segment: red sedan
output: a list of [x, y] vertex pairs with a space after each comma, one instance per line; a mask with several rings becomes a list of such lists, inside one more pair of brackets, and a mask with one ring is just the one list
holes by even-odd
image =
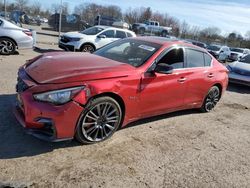
[[180, 110], [195, 108], [199, 109], [203, 112], [208, 112], [212, 110], [220, 99], [228, 84], [228, 70], [203, 49], [181, 41], [157, 37], [140, 37], [120, 40], [110, 44], [98, 50], [94, 54], [82, 53], [57, 52], [44, 54], [29, 61], [19, 69], [17, 87], [17, 102], [15, 114], [20, 123], [25, 127], [28, 132], [39, 138], [54, 141], [70, 139], [75, 138], [82, 143], [95, 143], [108, 139], [120, 127], [126, 126], [130, 122], [143, 118]]

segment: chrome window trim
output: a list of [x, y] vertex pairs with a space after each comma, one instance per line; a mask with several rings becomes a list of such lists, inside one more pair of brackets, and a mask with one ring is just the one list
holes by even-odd
[[[172, 50], [174, 49], [178, 49], [182, 48], [182, 49], [184, 53], [184, 63], [183, 65], [185, 66], [182, 68], [177, 68], [172, 70], [183, 70], [194, 69], [209, 68], [213, 67], [213, 59], [211, 55], [207, 52], [193, 47], [180, 45], [175, 45], [177, 46], [172, 46], [169, 48], [163, 50], [154, 60], [148, 68], [146, 72], [151, 72], [154, 68], [155, 65], [159, 59], [160, 59], [166, 54]], [[206, 54], [211, 58], [210, 65], [211, 66], [196, 67], [185, 67], [186, 66], [187, 66], [186, 51], [186, 49], [189, 49], [201, 52], [202, 53]], [[205, 62], [205, 59], [204, 60]]]

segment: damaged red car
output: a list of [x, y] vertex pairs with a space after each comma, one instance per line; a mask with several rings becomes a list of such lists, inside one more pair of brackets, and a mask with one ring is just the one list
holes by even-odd
[[222, 65], [205, 50], [182, 41], [174, 40], [158, 37], [139, 37], [119, 40], [104, 47], [91, 54], [87, 53], [56, 52], [46, 53], [28, 61], [24, 66], [20, 67], [18, 74], [18, 82], [16, 86], [17, 94], [17, 101], [15, 111], [16, 118], [25, 128], [27, 132], [39, 138], [51, 141], [58, 141], [76, 138], [80, 143], [96, 143], [110, 138], [119, 127], [124, 127], [129, 123], [139, 119], [185, 109], [199, 109], [203, 112], [208, 112], [212, 110], [220, 99], [228, 84], [228, 70]]

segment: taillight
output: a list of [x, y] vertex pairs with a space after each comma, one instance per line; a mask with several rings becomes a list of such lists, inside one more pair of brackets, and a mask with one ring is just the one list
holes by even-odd
[[32, 37], [32, 32], [28, 30], [23, 30], [23, 34], [24, 33], [28, 36]]

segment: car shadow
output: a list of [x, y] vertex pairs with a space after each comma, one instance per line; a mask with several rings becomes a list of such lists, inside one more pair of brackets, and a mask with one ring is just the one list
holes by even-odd
[[[24, 128], [19, 124], [15, 118], [13, 113], [13, 109], [15, 102], [16, 94], [6, 94], [4, 95], [0, 95], [0, 144], [0, 159], [7, 159], [18, 158], [22, 157], [35, 156], [41, 154], [50, 152], [56, 149], [63, 148], [73, 147], [82, 145], [75, 140], [59, 142], [45, 142], [25, 133]], [[196, 110], [186, 110], [152, 117], [136, 121], [127, 125], [126, 127], [119, 129], [119, 131], [128, 128], [145, 124], [145, 123], [157, 121], [163, 119], [181, 115], [185, 115], [189, 114], [200, 113]]]
[[12, 114], [15, 101], [16, 95], [14, 94], [8, 94], [4, 95], [0, 95], [0, 144], [0, 159], [7, 159], [23, 157], [28, 156], [32, 156], [53, 151], [54, 149], [78, 146], [81, 145], [75, 141], [67, 141], [55, 143], [48, 142], [42, 141], [32, 136], [25, 133], [24, 129], [16, 120], [13, 113]]
[[239, 93], [244, 94], [250, 94], [250, 87], [242, 85], [237, 84], [229, 83], [227, 90], [228, 91]]
[[53, 52], [65, 52], [65, 51], [58, 49], [47, 49], [38, 47], [34, 47], [33, 50], [34, 51], [38, 53], [42, 53]]
[[195, 109], [187, 109], [189, 110], [178, 111], [170, 113], [159, 115], [147, 118], [144, 118], [130, 123], [124, 127], [123, 127], [118, 130], [121, 130], [129, 128], [136, 126], [142, 125], [148, 123], [150, 123], [161, 120], [174, 117], [179, 116], [192, 114], [196, 114], [200, 113], [199, 110]]

